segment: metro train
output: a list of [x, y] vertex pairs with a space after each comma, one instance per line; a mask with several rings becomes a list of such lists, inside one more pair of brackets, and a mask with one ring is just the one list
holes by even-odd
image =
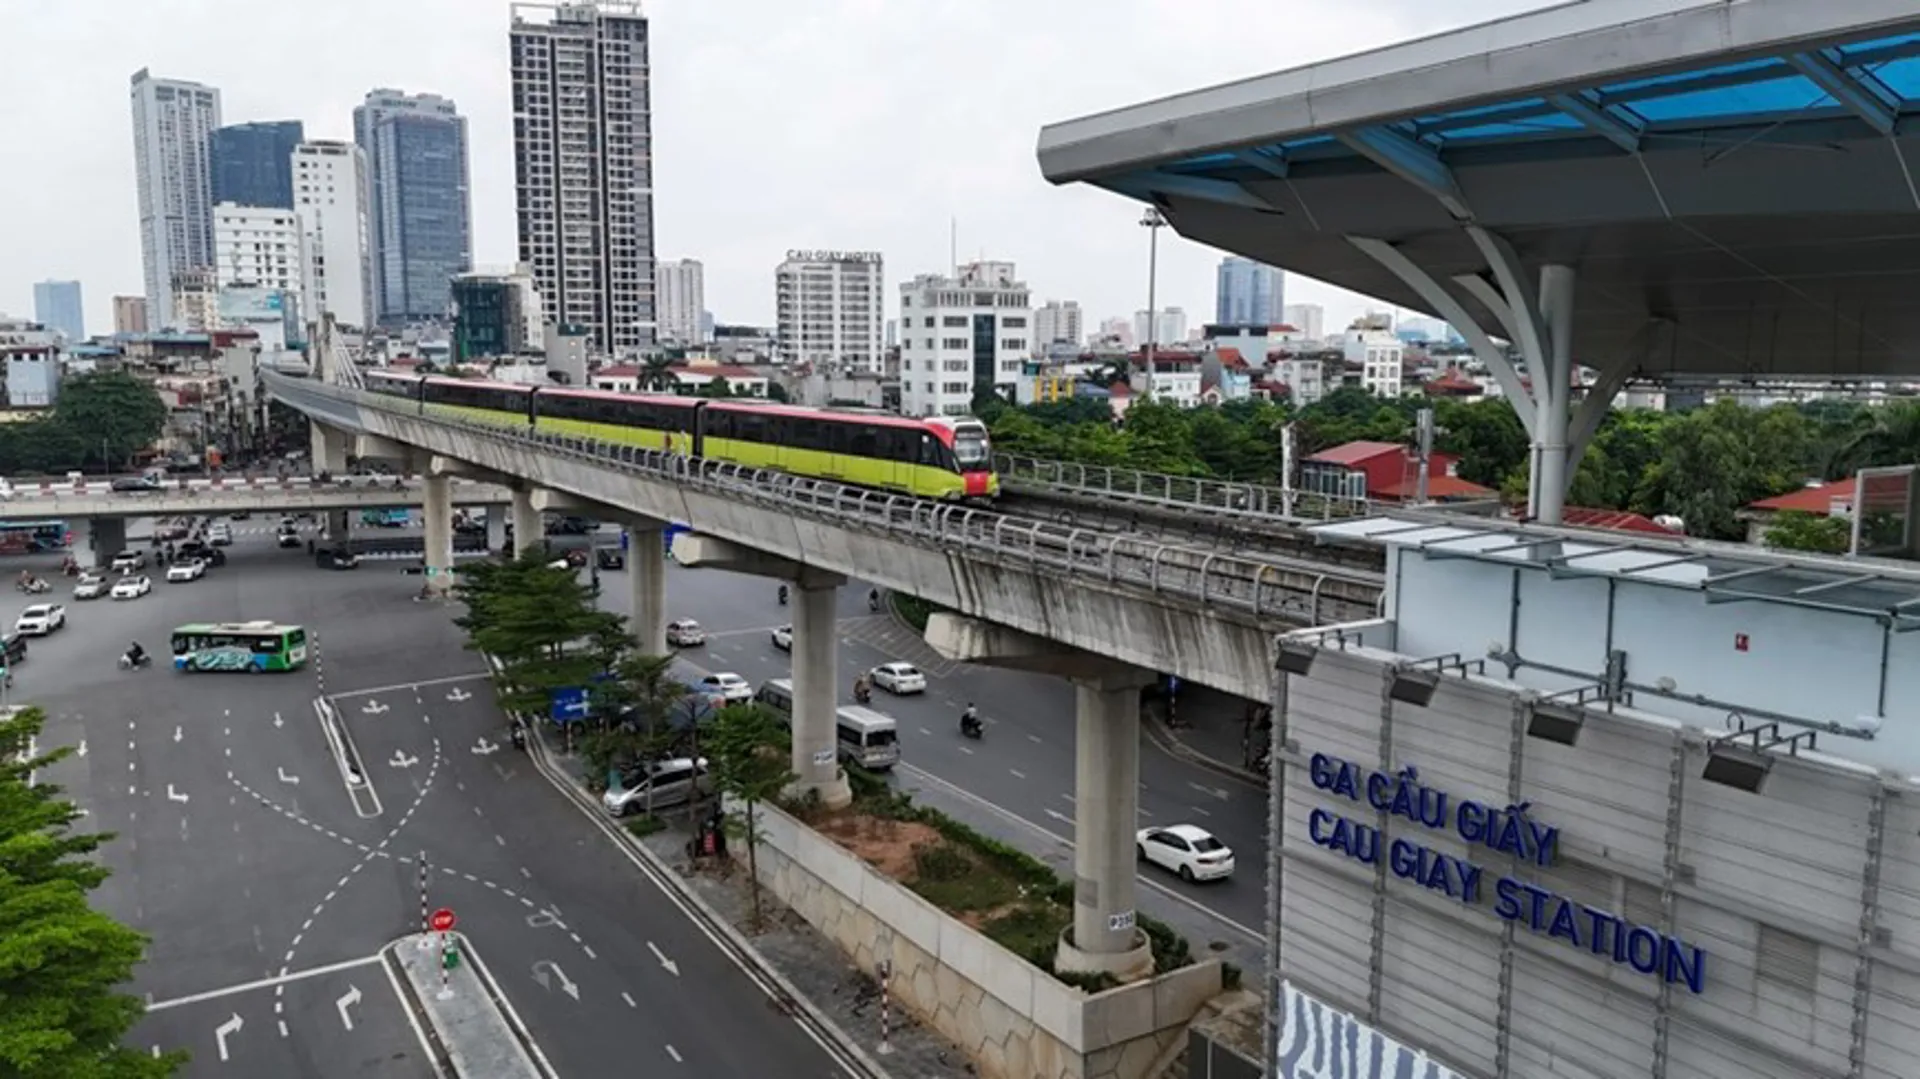
[[438, 413], [493, 423], [524, 424], [544, 433], [566, 434], [935, 499], [977, 501], [997, 498], [1001, 485], [993, 469], [986, 425], [971, 417], [911, 418], [876, 412], [811, 408], [747, 401], [524, 385], [374, 370], [364, 373], [368, 391], [418, 402], [422, 414]]

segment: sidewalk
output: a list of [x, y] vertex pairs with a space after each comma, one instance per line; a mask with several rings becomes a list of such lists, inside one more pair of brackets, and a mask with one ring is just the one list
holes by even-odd
[[[799, 995], [886, 1074], [917, 1079], [961, 1079], [976, 1073], [959, 1049], [894, 1005], [890, 1010], [889, 1052], [881, 1052], [879, 985], [871, 973], [854, 968], [833, 943], [763, 892], [764, 925], [756, 932], [752, 924], [752, 897], [744, 866], [725, 873], [711, 867], [691, 868], [686, 850], [692, 835], [684, 808], [663, 815], [667, 828], [637, 840], [689, 893], [694, 902], [738, 932], [762, 963], [784, 980], [782, 988]], [[546, 751], [551, 762], [584, 787], [581, 759], [576, 755], [563, 755], [552, 745]], [[788, 1010], [793, 1003], [776, 999], [771, 1006]]]

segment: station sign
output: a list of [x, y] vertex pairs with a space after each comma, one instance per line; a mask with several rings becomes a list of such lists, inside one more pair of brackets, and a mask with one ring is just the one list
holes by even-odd
[[[1560, 829], [1533, 820], [1528, 802], [1502, 807], [1455, 797], [1423, 782], [1415, 766], [1390, 773], [1318, 752], [1308, 761], [1311, 784], [1322, 793], [1372, 810], [1367, 821], [1346, 815], [1347, 807], [1316, 806], [1308, 813], [1307, 832], [1313, 844], [1370, 866], [1385, 864], [1391, 875], [1480, 910], [1491, 902], [1492, 913], [1502, 920], [1698, 994], [1704, 991], [1707, 954], [1698, 946], [1525, 879], [1522, 867], [1552, 868], [1558, 861]], [[1380, 818], [1398, 818], [1464, 842], [1468, 857], [1447, 853], [1405, 835], [1389, 836]], [[1512, 874], [1491, 873], [1473, 858], [1483, 855], [1517, 867]]]

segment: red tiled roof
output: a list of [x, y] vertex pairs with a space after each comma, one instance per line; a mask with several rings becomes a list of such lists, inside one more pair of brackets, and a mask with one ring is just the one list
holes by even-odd
[[1442, 394], [1481, 394], [1484, 390], [1480, 385], [1460, 374], [1457, 368], [1449, 368], [1441, 376], [1426, 383], [1424, 389], [1429, 395]]
[[676, 375], [697, 375], [709, 378], [722, 378], [730, 380], [751, 379], [766, 380], [768, 375], [752, 368], [736, 365], [675, 365], [672, 369]]
[[[1750, 510], [1768, 512], [1800, 511], [1820, 516], [1830, 516], [1833, 502], [1837, 498], [1851, 503], [1856, 491], [1856, 477], [1849, 477], [1844, 480], [1827, 482], [1810, 486], [1788, 493], [1752, 502], [1746, 508]], [[1904, 495], [1906, 478], [1902, 476], [1870, 476], [1867, 482], [1867, 495], [1870, 500]]]
[[1223, 365], [1236, 368], [1244, 368], [1248, 365], [1238, 348], [1230, 347], [1221, 347], [1217, 349], [1217, 355]]
[[[1497, 493], [1491, 489], [1450, 475], [1435, 473], [1428, 478], [1428, 499], [1452, 499], [1493, 497]], [[1401, 501], [1411, 500], [1418, 495], [1418, 476], [1409, 476], [1397, 482], [1378, 488], [1368, 488], [1369, 497]]]
[[1561, 520], [1565, 525], [1673, 536], [1675, 532], [1663, 527], [1651, 519], [1636, 513], [1606, 509], [1577, 507], [1564, 507]]
[[1400, 444], [1361, 440], [1347, 443], [1324, 450], [1307, 458], [1307, 462], [1355, 466], [1388, 454], [1404, 455], [1408, 453], [1407, 447]]

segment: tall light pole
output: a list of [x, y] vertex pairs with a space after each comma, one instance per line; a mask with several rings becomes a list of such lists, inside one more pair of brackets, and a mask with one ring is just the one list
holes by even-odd
[[1157, 232], [1168, 223], [1157, 206], [1149, 206], [1138, 223], [1149, 230], [1150, 237], [1148, 315], [1147, 340], [1145, 346], [1145, 395], [1150, 402], [1153, 398], [1154, 390], [1158, 315], [1157, 308]]

